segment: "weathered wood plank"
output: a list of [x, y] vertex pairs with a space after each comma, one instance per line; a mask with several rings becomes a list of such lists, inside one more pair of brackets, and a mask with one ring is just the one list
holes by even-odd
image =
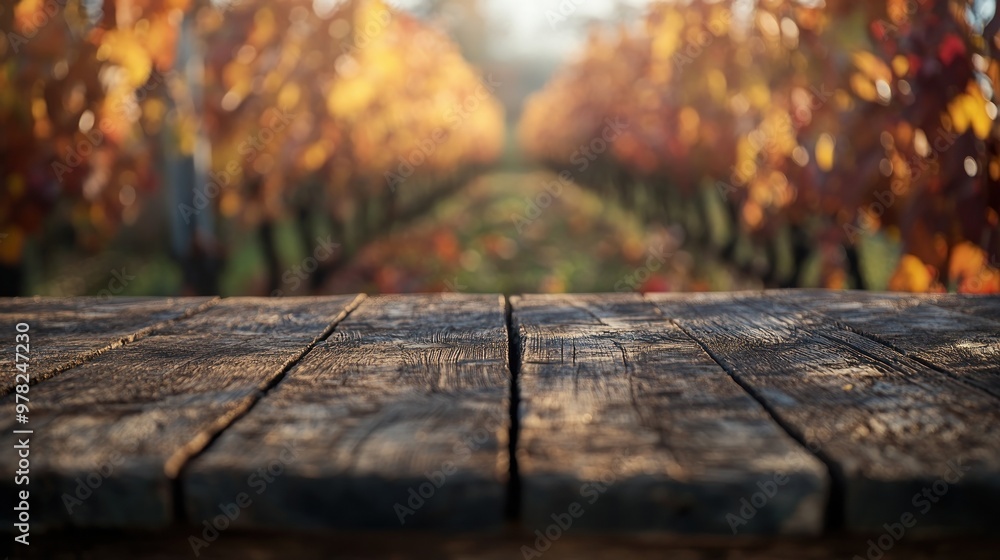
[[[225, 432], [185, 470], [183, 479], [188, 519], [202, 526], [221, 514], [219, 504], [246, 503], [232, 526], [300, 529], [361, 528], [495, 528], [503, 522], [507, 476], [509, 399], [508, 344], [503, 301], [500, 296], [441, 294], [369, 298], [342, 323], [331, 336], [306, 357], [254, 409]], [[271, 465], [273, 478], [264, 488], [254, 473]]]
[[1000, 296], [996, 295], [941, 294], [922, 296], [925, 300], [934, 305], [997, 323], [1000, 323]]
[[[341, 318], [356, 296], [274, 299], [244, 298], [226, 299], [206, 311], [168, 325], [139, 341], [103, 354], [31, 389], [31, 487], [33, 526], [60, 525], [120, 527], [161, 526], [173, 519], [172, 480], [189, 457], [203, 449], [213, 436], [250, 407], [269, 386]], [[0, 416], [0, 447], [10, 449], [14, 442], [12, 415]], [[15, 454], [0, 454], [0, 468], [13, 473]], [[13, 494], [12, 477], [0, 481], [0, 492]], [[0, 512], [0, 520], [9, 527], [12, 513], [10, 509]], [[12, 410], [13, 394], [0, 401]]]
[[[964, 298], [956, 295], [935, 297], [928, 302], [928, 296], [883, 297], [862, 292], [836, 293], [801, 293], [793, 292], [786, 295], [791, 301], [832, 318], [853, 330], [884, 343], [925, 364], [947, 372], [1000, 398], [1000, 322], [978, 316], [995, 298], [977, 298], [978, 306], [961, 303]], [[952, 311], [941, 307], [951, 305], [947, 302], [955, 302], [970, 312]]]
[[691, 338], [637, 294], [586, 296], [524, 296], [512, 298], [513, 317], [523, 350], [519, 377], [521, 413], [517, 455], [523, 495], [523, 517], [526, 528], [544, 531], [572, 515], [572, 527], [606, 530], [659, 530], [677, 533], [754, 534], [814, 534], [822, 530], [828, 478], [825, 467], [795, 441]]
[[[793, 433], [818, 449], [818, 453], [830, 464], [835, 478], [845, 526], [853, 531], [884, 532], [884, 524], [898, 524], [904, 514], [917, 525], [904, 531], [928, 534], [941, 530], [964, 531], [992, 531], [994, 506], [1000, 498], [1000, 410], [994, 397], [910, 359], [867, 337], [843, 329], [826, 316], [789, 303], [789, 292], [761, 297], [757, 295], [648, 295], [662, 311], [695, 337]], [[920, 496], [927, 489], [936, 493], [930, 497]], [[899, 319], [886, 319], [891, 326]], [[960, 465], [960, 476], [953, 466]]]
[[[41, 381], [108, 350], [139, 339], [166, 323], [203, 310], [215, 301], [208, 298], [113, 298], [107, 299], [89, 297], [85, 298], [21, 298], [0, 300], [0, 324], [9, 335], [4, 337], [3, 356], [13, 356], [15, 348], [13, 334], [16, 323], [25, 322], [30, 325], [30, 345], [31, 383]], [[13, 376], [5, 377], [0, 382], [0, 396], [10, 393], [15, 385]]]

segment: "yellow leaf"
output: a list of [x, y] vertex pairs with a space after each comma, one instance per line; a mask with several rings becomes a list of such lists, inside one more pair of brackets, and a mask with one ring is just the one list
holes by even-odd
[[764, 108], [771, 104], [771, 92], [768, 86], [761, 82], [751, 85], [747, 93], [747, 96], [753, 106], [759, 108]]
[[882, 80], [890, 82], [892, 78], [892, 74], [888, 66], [880, 59], [873, 54], [866, 51], [857, 51], [852, 57], [856, 67], [873, 81]]
[[144, 118], [149, 122], [155, 125], [160, 122], [168, 110], [166, 104], [161, 99], [155, 98], [149, 98], [143, 105]]
[[289, 82], [282, 87], [278, 95], [278, 106], [284, 109], [292, 109], [297, 105], [300, 98], [300, 88], [295, 82]]
[[657, 61], [666, 61], [671, 60], [676, 49], [680, 41], [680, 33], [684, 26], [683, 18], [675, 10], [671, 10], [663, 15], [658, 25], [651, 26], [650, 35], [652, 37], [651, 52], [653, 59]]
[[818, 138], [815, 150], [815, 157], [817, 164], [822, 171], [829, 171], [833, 168], [834, 160], [835, 140], [828, 134], [824, 133]]
[[334, 117], [351, 118], [362, 113], [376, 93], [373, 84], [367, 79], [344, 79], [337, 82], [328, 95], [327, 104], [329, 114]]
[[902, 77], [908, 73], [909, 69], [909, 61], [907, 57], [902, 55], [898, 55], [893, 58], [892, 63], [893, 69], [897, 76]]
[[861, 99], [871, 102], [876, 100], [878, 96], [876, 87], [872, 81], [867, 77], [860, 73], [856, 73], [851, 76], [850, 82], [851, 88]]
[[127, 81], [130, 87], [137, 88], [147, 82], [152, 70], [152, 61], [143, 42], [136, 38], [132, 30], [111, 30], [104, 34], [102, 47], [107, 46], [109, 50], [109, 60], [121, 66], [126, 72]]
[[889, 289], [893, 291], [922, 292], [927, 292], [930, 288], [933, 282], [933, 278], [929, 270], [919, 258], [910, 254], [906, 254], [901, 259], [889, 282]]
[[308, 171], [313, 171], [319, 168], [328, 158], [328, 152], [323, 142], [317, 142], [308, 148], [304, 153], [302, 157], [302, 163], [304, 168]]
[[973, 131], [977, 138], [982, 139], [987, 139], [993, 124], [993, 122], [986, 109], [987, 101], [978, 85], [970, 83], [969, 90], [969, 94], [964, 96], [965, 111], [969, 118]]
[[269, 42], [274, 35], [276, 30], [275, 18], [273, 12], [268, 8], [261, 8], [255, 13], [253, 30], [246, 43], [257, 47], [261, 46]]
[[725, 76], [719, 69], [713, 69], [708, 72], [707, 76], [708, 88], [713, 98], [718, 101], [726, 100], [727, 94], [727, 81]]
[[961, 100], [961, 95], [948, 105], [948, 113], [951, 118], [953, 128], [958, 134], [962, 134], [968, 130], [970, 122], [968, 117], [965, 112]]
[[981, 248], [972, 243], [965, 241], [952, 248], [949, 264], [949, 280], [953, 281], [977, 275], [982, 271], [986, 264], [986, 254]]

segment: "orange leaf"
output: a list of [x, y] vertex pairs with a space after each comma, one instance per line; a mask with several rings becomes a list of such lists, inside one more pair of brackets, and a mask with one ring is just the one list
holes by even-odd
[[950, 281], [959, 281], [979, 275], [982, 271], [986, 263], [986, 256], [984, 251], [979, 247], [972, 243], [966, 241], [952, 248], [948, 271], [948, 277]]
[[893, 291], [920, 292], [925, 292], [929, 291], [934, 279], [930, 271], [919, 258], [913, 255], [907, 254], [901, 258], [896, 270], [889, 281], [889, 289]]

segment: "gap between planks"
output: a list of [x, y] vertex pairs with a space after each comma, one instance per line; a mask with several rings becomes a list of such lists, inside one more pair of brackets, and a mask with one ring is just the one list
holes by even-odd
[[828, 478], [826, 467], [787, 433], [700, 345], [638, 294], [594, 295], [515, 297], [515, 321], [523, 340], [525, 366], [520, 376], [525, 408], [519, 447], [525, 460], [520, 464], [525, 504], [522, 521], [530, 527], [550, 524], [549, 513], [579, 502], [584, 488], [594, 479], [610, 486], [606, 478], [623, 481], [608, 491], [582, 524], [596, 530], [658, 530], [728, 534], [733, 527], [724, 515], [735, 498], [755, 492], [761, 477], [788, 470], [793, 491], [783, 493], [769, 514], [758, 517], [748, 531], [810, 533], [822, 530]]
[[[274, 376], [268, 379], [237, 408], [219, 419], [172, 455], [164, 468], [172, 479], [176, 498], [174, 502], [175, 513], [181, 521], [184, 517], [181, 484], [183, 469], [195, 458], [206, 451], [225, 430], [245, 415], [286, 378], [288, 372], [319, 344], [331, 336], [337, 328], [366, 298], [363, 294], [358, 296], [314, 339], [297, 354], [288, 360]], [[505, 515], [509, 521], [520, 521], [521, 483], [518, 471], [516, 450], [518, 445], [520, 394], [519, 385], [521, 358], [525, 348], [515, 326], [510, 297], [504, 297], [504, 312], [508, 349], [508, 368], [510, 383], [508, 489]], [[771, 406], [751, 387], [739, 379], [707, 345], [677, 320], [666, 316], [657, 304], [643, 297], [663, 320], [673, 324], [702, 348], [748, 396], [761, 405], [774, 422], [792, 438], [823, 462], [831, 476], [832, 487], [828, 507], [843, 506], [843, 493], [837, 490], [838, 477], [835, 462], [806, 446], [802, 438], [779, 418]], [[51, 378], [70, 368], [90, 360], [106, 352], [142, 338], [164, 326], [184, 319], [208, 309], [222, 300], [215, 298], [178, 316], [149, 326], [98, 349], [86, 352], [72, 362], [56, 368], [42, 380]], [[838, 320], [833, 320], [838, 329], [862, 336], [906, 360], [915, 360], [952, 378], [992, 395], [983, 389], [903, 351], [892, 344], [850, 327]], [[755, 305], [767, 299], [765, 292], [758, 295], [764, 300], [754, 300], [750, 305], [765, 313], [771, 314]], [[843, 515], [831, 515], [827, 512], [826, 523], [843, 519]], [[874, 360], [885, 363], [884, 359], [867, 354], [862, 348], [854, 348]], [[799, 301], [789, 302], [792, 306], [803, 308]], [[827, 315], [813, 310], [815, 314]]]
[[[33, 374], [29, 379], [28, 385], [33, 387], [64, 372], [87, 363], [112, 350], [120, 348], [144, 338], [172, 324], [182, 321], [205, 311], [218, 304], [223, 299], [217, 296], [211, 298], [199, 305], [189, 309], [178, 315], [147, 326], [131, 333], [122, 336], [98, 348], [81, 352], [70, 360], [37, 374]], [[14, 385], [0, 386], [0, 399], [14, 392]]]
[[734, 372], [708, 345], [677, 320], [666, 316], [660, 307], [643, 295], [643, 299], [652, 305], [656, 313], [675, 326], [702, 348], [705, 352], [746, 394], [760, 405], [775, 424], [800, 445], [804, 450], [822, 462], [827, 471], [829, 482], [829, 492], [824, 514], [823, 527], [824, 532], [836, 531], [842, 528], [844, 516], [844, 482], [835, 461], [820, 450], [811, 447], [802, 435], [785, 421], [759, 392], [738, 376]]
[[508, 465], [507, 498], [505, 516], [506, 520], [511, 523], [519, 522], [521, 517], [521, 484], [519, 472], [517, 454], [518, 438], [520, 427], [520, 397], [519, 378], [523, 351], [522, 342], [513, 321], [513, 309], [510, 296], [504, 296], [506, 330], [508, 341], [508, 371], [510, 376], [508, 449]]
[[[961, 368], [957, 371], [929, 360], [911, 350], [901, 347], [886, 337], [863, 327], [851, 324], [849, 320], [839, 317], [828, 311], [812, 309], [804, 304], [810, 300], [799, 297], [792, 297], [787, 300], [790, 305], [804, 312], [815, 313], [826, 317], [841, 329], [868, 339], [900, 356], [917, 362], [951, 379], [991, 397], [1000, 399], [1000, 390], [989, 385], [979, 376], [974, 377], [961, 374]], [[994, 323], [998, 321], [994, 318], [987, 318], [977, 313], [971, 312], [968, 307], [957, 306], [953, 307], [943, 304], [941, 298], [906, 296], [895, 296], [901, 300], [908, 298], [919, 299], [914, 307], [923, 305], [938, 310], [944, 316], [954, 314], [966, 316], [971, 322], [976, 320]], [[758, 302], [769, 296], [765, 291]], [[989, 301], [986, 296], [975, 296], [985, 301]], [[871, 294], [864, 294], [860, 297], [872, 297]], [[962, 296], [954, 295], [952, 299]]]
[[[797, 311], [812, 317], [812, 327], [828, 322], [825, 328], [791, 328], [787, 335], [789, 341], [806, 335], [795, 332], [808, 333], [826, 340], [826, 344], [832, 344], [831, 349], [840, 346], [859, 356], [863, 356], [871, 364], [880, 369], [884, 368], [894, 376], [902, 374], [901, 380], [911, 381], [911, 376], [923, 369], [924, 379], [917, 374], [915, 384], [921, 389], [910, 396], [920, 396], [928, 404], [933, 402], [936, 411], [946, 416], [957, 414], [956, 421], [960, 421], [961, 416], [972, 404], [956, 405], [951, 398], [938, 397], [933, 380], [943, 384], [941, 388], [946, 389], [951, 385], [952, 390], [960, 390], [981, 407], [989, 407], [994, 398], [989, 391], [971, 385], [928, 365], [925, 360], [917, 360], [912, 348], [908, 351], [886, 343], [878, 337], [867, 336], [864, 332], [851, 328], [842, 321], [835, 321], [829, 314], [809, 308], [804, 308], [799, 298], [789, 298], [796, 302], [775, 299], [779, 294], [765, 292], [748, 294], [737, 298], [747, 310], [778, 320], [784, 319], [788, 311]], [[842, 516], [832, 515], [832, 522], [841, 519], [853, 529], [869, 529], [877, 525], [871, 515], [859, 513], [860, 492], [868, 492], [873, 489], [867, 478], [868, 468], [845, 462], [844, 449], [831, 449], [829, 453], [809, 447], [809, 451], [825, 463], [835, 484], [840, 485], [840, 491], [833, 492], [830, 497], [831, 503], [829, 512], [841, 508]], [[779, 418], [790, 412], [788, 408], [793, 405], [779, 400], [782, 394], [758, 393], [758, 389], [762, 391], [778, 390], [781, 386], [758, 386], [759, 380], [754, 378], [755, 370], [759, 376], [763, 370], [751, 366], [745, 371], [744, 364], [732, 364], [732, 350], [724, 340], [710, 335], [703, 345], [715, 361], [725, 369], [730, 376], [767, 410], [779, 426], [795, 439], [801, 442], [813, 439], [803, 427], [803, 419], [790, 416], [785, 423]], [[990, 460], [983, 459], [983, 453], [989, 453], [990, 447], [997, 444], [987, 434], [973, 438], [977, 444], [964, 451], [977, 452], [976, 459], [965, 458], [975, 461], [986, 460], [986, 464], [970, 480], [966, 478], [956, 492], [961, 491], [968, 497], [984, 491], [990, 493], [995, 485], [990, 480]], [[894, 492], [902, 494], [913, 489], [913, 485], [928, 482], [935, 476], [931, 469], [926, 472], [907, 472], [893, 476], [881, 483], [885, 487], [879, 489], [888, 496]], [[706, 326], [698, 327], [698, 321], [682, 313], [675, 322], [685, 331], [693, 329], [689, 334], [701, 344]], [[711, 302], [709, 297], [696, 303], [686, 300], [676, 302], [695, 309], [699, 303], [707, 305]], [[935, 522], [952, 528], [957, 521], [937, 515]], [[928, 461], [928, 456], [913, 448], [906, 452], [914, 452], [914, 461]], [[672, 301], [672, 298], [648, 298], [660, 304]], [[756, 350], [761, 350], [769, 345], [782, 343], [784, 339], [780, 337]], [[913, 427], [928, 431], [933, 427], [918, 423]], [[722, 358], [711, 350], [721, 343]], [[904, 393], [893, 395], [885, 393], [886, 398], [898, 398]], [[784, 307], [787, 312], [779, 313], [774, 306]], [[896, 385], [905, 391], [906, 383], [897, 382]], [[744, 384], [740, 378], [746, 375], [750, 376]], [[888, 511], [885, 504], [881, 504], [882, 513]], [[874, 437], [865, 444], [871, 447]], [[950, 313], [945, 309], [939, 309], [944, 313]], [[813, 402], [808, 397], [805, 402]], [[910, 443], [916, 440], [903, 440]], [[667, 309], [661, 308], [665, 315]], [[808, 301], [810, 296], [802, 298]], [[734, 370], [726, 366], [731, 364]], [[974, 430], [967, 433], [979, 433]], [[765, 357], [764, 362], [770, 363]], [[766, 354], [757, 356], [763, 358]]]
[[360, 294], [338, 314], [324, 330], [298, 353], [287, 361], [275, 376], [266, 380], [255, 392], [245, 399], [245, 403], [219, 418], [210, 426], [175, 452], [165, 463], [165, 473], [172, 480], [173, 502], [175, 521], [181, 523], [187, 521], [185, 513], [183, 474], [185, 468], [198, 456], [207, 451], [210, 446], [229, 427], [252, 410], [264, 397], [284, 380], [288, 372], [319, 344], [331, 336], [338, 325], [348, 317], [367, 297], [364, 293]]
[[[313, 349], [331, 336], [367, 298], [361, 293], [327, 328], [324, 332], [305, 348], [300, 354], [289, 360], [274, 378], [257, 392], [247, 404], [221, 418], [209, 429], [176, 453], [167, 464], [168, 474], [173, 480], [175, 522], [182, 523], [189, 521], [185, 506], [184, 473], [186, 468], [198, 457], [210, 451], [212, 444], [222, 436], [226, 430], [247, 414], [286, 378], [289, 371], [304, 360]], [[513, 322], [513, 310], [509, 297], [503, 295], [504, 327], [506, 333], [509, 407], [507, 412], [508, 430], [508, 465], [503, 517], [509, 523], [519, 523], [521, 511], [521, 490], [516, 453], [518, 442], [520, 394], [518, 383], [518, 375], [523, 349]]]
[[[186, 514], [192, 520], [216, 514], [217, 502], [246, 490], [242, 477], [288, 448], [294, 448], [294, 460], [273, 490], [252, 499], [257, 506], [239, 519], [240, 526], [306, 529], [355, 528], [414, 528], [451, 529], [498, 528], [506, 521], [511, 381], [504, 301], [500, 295], [431, 295], [370, 297], [288, 373], [287, 378], [251, 411], [223, 432], [212, 446], [190, 463], [183, 474]], [[456, 475], [454, 484], [442, 485], [445, 476]]]

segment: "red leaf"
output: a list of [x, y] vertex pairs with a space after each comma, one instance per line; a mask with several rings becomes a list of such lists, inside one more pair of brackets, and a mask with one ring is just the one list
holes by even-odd
[[944, 38], [939, 46], [938, 52], [939, 58], [946, 66], [951, 64], [955, 59], [963, 56], [966, 52], [966, 48], [964, 42], [956, 34], [950, 33]]

